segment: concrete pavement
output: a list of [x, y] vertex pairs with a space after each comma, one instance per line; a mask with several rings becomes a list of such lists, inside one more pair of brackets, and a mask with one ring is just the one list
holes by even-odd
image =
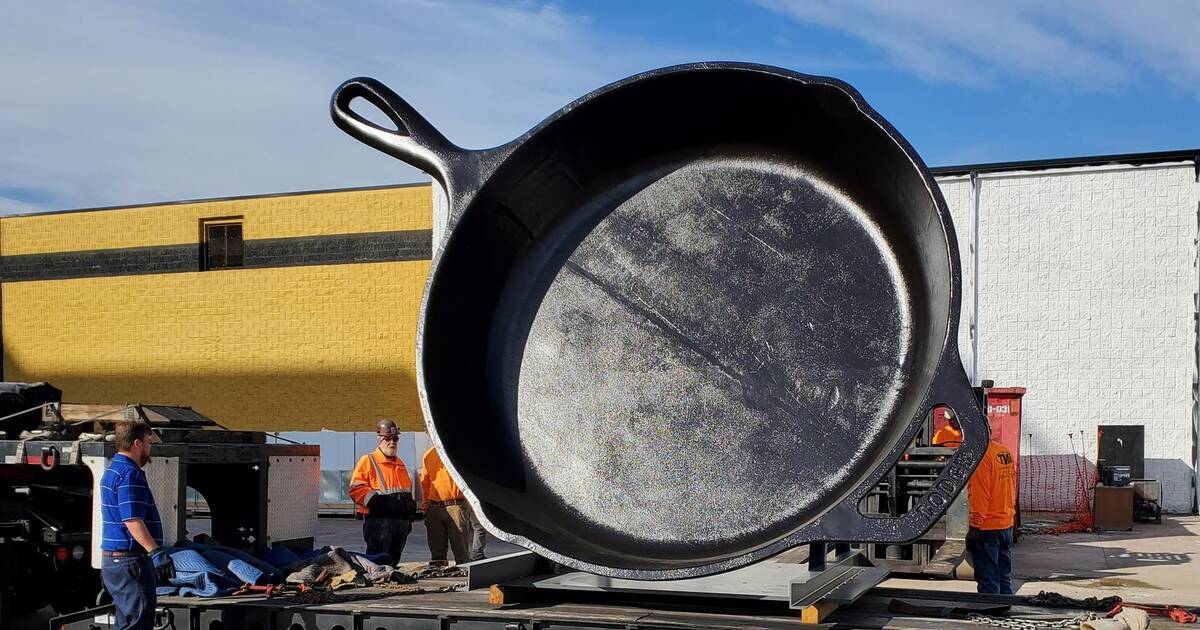
[[[1133, 531], [1023, 536], [1013, 549], [1013, 586], [1019, 595], [1033, 595], [1045, 590], [1073, 597], [1104, 597], [1116, 595], [1130, 601], [1200, 606], [1200, 516], [1164, 516], [1162, 524], [1136, 524]], [[885, 585], [944, 590], [974, 591], [974, 583], [966, 581], [935, 581], [904, 579], [891, 579]]]
[[[323, 518], [318, 520], [317, 530], [314, 534], [314, 547], [319, 548], [325, 546], [339, 546], [349, 550], [362, 551], [365, 547], [362, 535], [362, 521], [348, 518]], [[428, 561], [431, 557], [424, 521], [419, 520], [413, 523], [413, 529], [406, 543], [401, 562], [415, 562]], [[488, 556], [496, 556], [521, 550], [521, 548], [489, 536], [485, 551]]]

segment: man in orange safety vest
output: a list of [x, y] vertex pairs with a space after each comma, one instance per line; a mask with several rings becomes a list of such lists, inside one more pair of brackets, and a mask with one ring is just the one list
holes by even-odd
[[350, 478], [349, 494], [355, 505], [357, 513], [364, 519], [363, 532], [368, 554], [387, 554], [393, 563], [399, 563], [415, 514], [415, 503], [412, 493], [412, 481], [403, 461], [397, 455], [399, 432], [394, 421], [384, 419], [377, 424], [377, 448], [359, 459]]
[[933, 436], [932, 441], [932, 446], [941, 446], [951, 448], [957, 448], [962, 445], [963, 435], [957, 418], [952, 411], [947, 410], [946, 415], [947, 424], [940, 428]]
[[424, 512], [432, 565], [447, 565], [447, 545], [452, 549], [456, 563], [461, 564], [469, 561], [472, 530], [470, 508], [463, 493], [444, 465], [435, 447], [431, 447], [424, 453], [420, 475]]

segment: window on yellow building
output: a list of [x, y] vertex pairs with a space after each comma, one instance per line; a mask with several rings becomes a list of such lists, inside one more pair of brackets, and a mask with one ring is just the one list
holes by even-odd
[[202, 246], [202, 260], [206, 270], [229, 268], [243, 266], [243, 230], [241, 222], [221, 221], [219, 222], [206, 222], [202, 226], [203, 241]]

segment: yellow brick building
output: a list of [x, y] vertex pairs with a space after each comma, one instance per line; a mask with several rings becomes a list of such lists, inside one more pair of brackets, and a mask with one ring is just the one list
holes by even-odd
[[138, 402], [189, 405], [231, 427], [273, 431], [368, 430], [378, 418], [394, 417], [405, 431], [423, 429], [415, 385], [414, 342], [420, 297], [430, 265], [432, 208], [429, 184], [237, 198], [0, 217], [3, 377], [6, 381], [49, 381], [64, 391], [64, 401], [98, 403]]

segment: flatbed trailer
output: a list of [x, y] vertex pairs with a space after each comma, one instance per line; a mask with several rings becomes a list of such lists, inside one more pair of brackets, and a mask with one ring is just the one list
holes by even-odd
[[[345, 600], [326, 603], [296, 603], [287, 598], [256, 595], [204, 599], [173, 597], [159, 599], [163, 630], [220, 630], [227, 629], [266, 630], [503, 630], [597, 629], [650, 630], [691, 628], [784, 630], [817, 626], [804, 622], [797, 612], [771, 605], [733, 604], [727, 601], [631, 601], [601, 596], [524, 600], [512, 603], [495, 603], [495, 592], [487, 590], [436, 592], [439, 588], [463, 583], [461, 579], [424, 579], [418, 584], [427, 592], [401, 595], [394, 589], [366, 588], [335, 593]], [[1028, 605], [1023, 597], [929, 590], [876, 587], [852, 604], [832, 612], [819, 627], [912, 630], [948, 629], [979, 630], [988, 626], [962, 618], [952, 618], [940, 614], [895, 611], [896, 601], [930, 610], [981, 609], [1008, 606], [1011, 617], [1049, 621], [1085, 614], [1084, 610]], [[67, 630], [106, 629], [106, 610], [92, 610], [58, 618], [50, 626]], [[1155, 628], [1194, 628], [1156, 617], [1153, 622]]]
[[77, 405], [53, 403], [19, 412], [41, 416], [41, 422], [22, 439], [0, 439], [0, 585], [0, 629], [13, 617], [49, 604], [61, 613], [92, 606], [102, 597], [99, 576], [102, 516], [96, 498], [101, 477], [117, 451], [109, 436], [112, 420], [129, 416], [146, 420], [160, 441], [153, 446], [152, 459], [144, 468], [159, 509], [166, 546], [188, 537], [188, 492], [193, 491], [207, 499], [209, 534], [224, 544], [258, 553], [278, 544], [311, 549], [315, 532], [320, 469], [319, 446], [296, 444], [268, 444], [263, 432], [220, 430], [215, 422], [187, 408], [150, 405]]
[[[153, 459], [146, 467], [147, 477], [159, 505], [167, 545], [186, 535], [186, 492], [190, 488], [201, 492], [208, 502], [216, 538], [247, 549], [262, 550], [274, 544], [311, 545], [315, 520], [316, 486], [319, 480], [319, 445], [267, 444], [262, 433], [229, 431], [164, 431], [164, 442], [153, 445]], [[112, 441], [0, 440], [0, 465], [27, 472], [28, 480], [10, 476], [13, 480], [91, 498], [105, 469], [117, 451]], [[99, 531], [99, 509], [91, 509], [92, 531]], [[88, 542], [94, 546], [88, 555], [95, 560], [99, 541], [89, 536]], [[81, 487], [77, 474], [66, 480], [72, 473], [87, 474]]]

